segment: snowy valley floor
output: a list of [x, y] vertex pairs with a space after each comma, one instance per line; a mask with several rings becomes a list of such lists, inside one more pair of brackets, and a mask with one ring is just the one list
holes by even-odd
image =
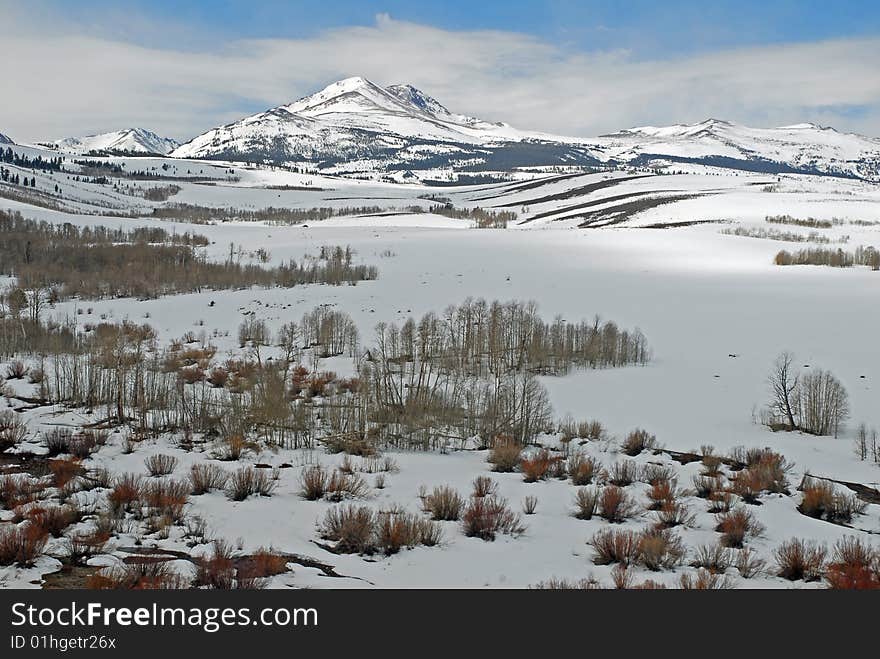
[[[557, 418], [598, 419], [607, 427], [608, 437], [579, 447], [608, 468], [621, 458], [619, 444], [630, 430], [643, 427], [670, 451], [695, 452], [708, 445], [723, 455], [735, 447], [769, 447], [794, 462], [789, 494], [763, 494], [760, 505], [748, 506], [765, 530], [746, 544], [767, 562], [764, 574], [745, 580], [733, 566], [726, 572], [736, 587], [821, 587], [822, 582], [791, 581], [775, 576], [774, 548], [792, 537], [817, 540], [831, 548], [838, 539], [855, 534], [880, 549], [880, 505], [873, 503], [847, 527], [800, 515], [798, 485], [805, 473], [880, 488], [880, 466], [855, 456], [853, 440], [857, 424], [880, 427], [879, 273], [866, 268], [774, 267], [775, 252], [799, 247], [770, 240], [721, 234], [726, 225], [708, 224], [669, 229], [624, 226], [595, 230], [552, 225], [474, 231], [461, 221], [432, 215], [404, 215], [382, 218], [343, 218], [310, 223], [308, 227], [236, 223], [174, 227], [210, 237], [209, 257], [223, 260], [231, 242], [247, 250], [268, 249], [273, 264], [315, 253], [323, 245], [352, 245], [357, 261], [378, 266], [379, 278], [352, 286], [309, 285], [287, 288], [212, 291], [144, 300], [63, 301], [45, 312], [58, 319], [148, 322], [166, 343], [190, 331], [216, 345], [222, 355], [240, 355], [236, 329], [249, 311], [274, 330], [323, 303], [350, 314], [358, 325], [364, 349], [373, 343], [376, 323], [401, 322], [470, 298], [536, 301], [544, 319], [589, 320], [595, 315], [644, 331], [655, 357], [646, 365], [604, 370], [575, 370], [563, 377], [541, 376]], [[334, 503], [302, 500], [299, 477], [308, 464], [339, 465], [343, 455], [266, 448], [246, 453], [241, 462], [280, 467], [274, 495], [231, 502], [220, 492], [191, 497], [186, 513], [204, 518], [210, 537], [224, 538], [244, 552], [265, 546], [332, 565], [338, 577], [299, 563], [269, 581], [270, 587], [525, 587], [554, 577], [574, 581], [592, 576], [610, 588], [613, 566], [594, 565], [590, 538], [607, 527], [641, 530], [655, 521], [655, 512], [644, 512], [620, 525], [574, 518], [576, 487], [568, 480], [552, 479], [527, 484], [520, 473], [491, 473], [486, 451], [384, 452], [400, 469], [387, 474], [385, 486], [358, 502], [383, 511], [395, 505], [420, 513], [419, 487], [450, 485], [466, 497], [476, 476], [491, 476], [516, 513], [527, 495], [538, 497], [535, 514], [521, 516], [526, 532], [516, 537], [500, 534], [493, 543], [464, 536], [459, 522], [444, 522], [440, 546], [414, 548], [388, 557], [335, 554], [320, 546], [316, 526]], [[843, 382], [850, 396], [851, 419], [839, 439], [772, 432], [758, 422], [759, 411], [769, 400], [767, 380], [775, 358], [784, 350], [795, 354], [797, 369], [828, 368]], [[130, 455], [122, 452], [122, 434], [113, 431], [106, 445], [85, 461], [86, 467], [145, 474], [144, 459], [155, 452], [174, 455], [179, 461], [171, 478], [184, 477], [193, 463], [210, 460], [210, 443], [184, 452], [171, 437], [142, 441]], [[23, 412], [30, 434], [20, 449], [44, 452], [39, 432], [55, 424], [82, 424], [99, 419], [80, 410], [39, 407]], [[690, 527], [675, 529], [690, 549], [718, 542], [717, 522], [704, 500], [689, 494], [683, 499], [696, 516]], [[75, 215], [4, 202], [4, 206], [50, 222], [136, 226], [163, 225], [161, 221]], [[46, 556], [32, 568], [0, 567], [0, 587], [40, 588], [40, 578], [60, 568], [59, 560]], [[665, 453], [642, 452], [635, 462], [663, 464], [675, 470], [680, 488], [689, 489], [701, 463], [681, 464]], [[682, 573], [694, 573], [690, 553], [680, 566], [656, 572], [635, 566], [636, 582], [651, 579], [675, 588]], [[189, 548], [176, 526], [168, 539], [146, 536], [141, 545], [198, 554], [212, 551], [209, 543]], [[850, 235], [849, 249], [861, 244], [880, 244], [880, 226], [835, 227], [831, 233]], [[101, 566], [119, 560], [137, 539], [124, 532], [109, 543], [116, 550], [92, 560]], [[350, 376], [354, 367], [347, 357], [323, 359], [319, 368]], [[742, 226], [761, 226], [766, 213], [751, 201]], [[634, 483], [625, 490], [645, 504], [647, 484]], [[736, 199], [715, 213], [737, 218]], [[24, 381], [9, 382], [20, 394], [30, 394]], [[53, 538], [46, 551], [61, 551], [63, 542]], [[187, 561], [174, 561], [177, 570], [193, 569]], [[558, 447], [558, 438], [547, 435], [540, 441]], [[27, 407], [19, 400], [9, 399], [2, 406]]]

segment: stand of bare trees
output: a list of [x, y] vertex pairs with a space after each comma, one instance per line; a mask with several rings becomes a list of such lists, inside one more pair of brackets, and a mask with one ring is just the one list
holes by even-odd
[[74, 296], [85, 298], [124, 297], [152, 298], [167, 294], [193, 292], [208, 289], [242, 288], [255, 285], [291, 287], [311, 283], [342, 284], [374, 279], [379, 275], [374, 266], [353, 264], [351, 248], [325, 247], [317, 257], [307, 257], [299, 263], [291, 261], [274, 268], [236, 262], [231, 258], [223, 263], [210, 262], [198, 248], [209, 243], [205, 236], [186, 234], [170, 234], [161, 229], [138, 228], [132, 231], [113, 230], [102, 227], [81, 229], [69, 224], [59, 226], [22, 218], [20, 214], [0, 212], [0, 273], [16, 276], [18, 288], [33, 292], [30, 297], [33, 304], [45, 298], [53, 300]]
[[[291, 448], [324, 446], [330, 449], [368, 454], [382, 447], [434, 450], [475, 440], [490, 447], [500, 438], [520, 444], [532, 442], [540, 433], [552, 430], [552, 413], [547, 394], [536, 373], [564, 373], [574, 365], [599, 367], [644, 362], [649, 353], [642, 335], [621, 331], [611, 323], [580, 324], [569, 329], [561, 320], [544, 325], [533, 304], [469, 302], [449, 309], [443, 320], [432, 313], [399, 329], [380, 324], [375, 345], [361, 356], [355, 323], [344, 313], [321, 306], [304, 316], [301, 324], [286, 323], [274, 338], [262, 322], [247, 318], [240, 331], [246, 357], [218, 362], [215, 347], [205, 343], [177, 341], [160, 348], [154, 331], [147, 325], [105, 323], [83, 332], [70, 325], [52, 325], [5, 316], [0, 321], [0, 346], [7, 354], [40, 359], [42, 397], [51, 403], [100, 412], [107, 423], [128, 425], [137, 438], [169, 433], [219, 442], [221, 457], [235, 458], [255, 440]], [[345, 379], [319, 369], [320, 357], [346, 353], [358, 363], [358, 377]]]
[[848, 397], [845, 387], [829, 372], [821, 369], [811, 370], [806, 373], [801, 373], [794, 363], [794, 357], [789, 353], [782, 353], [777, 360], [768, 381], [770, 386], [772, 397], [769, 408], [771, 413], [769, 424], [776, 429], [797, 430], [816, 435], [837, 437], [849, 414]]
[[841, 249], [835, 249], [817, 248], [801, 250], [793, 253], [784, 250], [777, 253], [773, 262], [777, 265], [820, 265], [834, 267], [851, 267], [855, 265], [862, 265], [870, 267], [874, 271], [880, 270], [880, 252], [873, 246], [860, 246], [853, 252], [848, 252]]

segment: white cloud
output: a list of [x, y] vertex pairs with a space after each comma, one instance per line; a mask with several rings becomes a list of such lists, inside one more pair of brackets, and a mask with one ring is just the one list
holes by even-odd
[[333, 29], [308, 38], [244, 40], [196, 50], [150, 47], [102, 38], [61, 25], [38, 28], [20, 13], [0, 8], [0, 29], [5, 54], [15, 53], [14, 64], [3, 67], [4, 102], [0, 106], [0, 131], [24, 141], [88, 133], [138, 125], [178, 138], [187, 138], [239, 116], [294, 100], [338, 78], [361, 74], [381, 84], [411, 82], [456, 111], [533, 130], [588, 136], [633, 125], [690, 122], [713, 116], [756, 125], [777, 125], [813, 120], [874, 135], [880, 134], [880, 80], [875, 67], [880, 58], [880, 39], [851, 39], [730, 50], [655, 61], [637, 59], [625, 51], [571, 51], [520, 33], [497, 31], [449, 31], [378, 16], [374, 25]]

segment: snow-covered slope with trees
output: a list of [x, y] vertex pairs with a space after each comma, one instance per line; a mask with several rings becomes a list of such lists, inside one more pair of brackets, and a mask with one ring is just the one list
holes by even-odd
[[143, 154], [166, 155], [176, 148], [178, 144], [175, 140], [160, 136], [153, 132], [142, 128], [129, 128], [116, 131], [82, 137], [70, 137], [48, 142], [42, 142], [38, 145], [65, 153], [78, 154]]

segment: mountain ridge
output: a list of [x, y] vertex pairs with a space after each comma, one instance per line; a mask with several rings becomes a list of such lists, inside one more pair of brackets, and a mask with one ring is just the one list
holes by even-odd
[[120, 130], [80, 137], [69, 137], [47, 142], [38, 142], [37, 145], [61, 152], [79, 155], [92, 154], [161, 155], [167, 155], [179, 145], [177, 141], [157, 134], [144, 128], [127, 128]]

